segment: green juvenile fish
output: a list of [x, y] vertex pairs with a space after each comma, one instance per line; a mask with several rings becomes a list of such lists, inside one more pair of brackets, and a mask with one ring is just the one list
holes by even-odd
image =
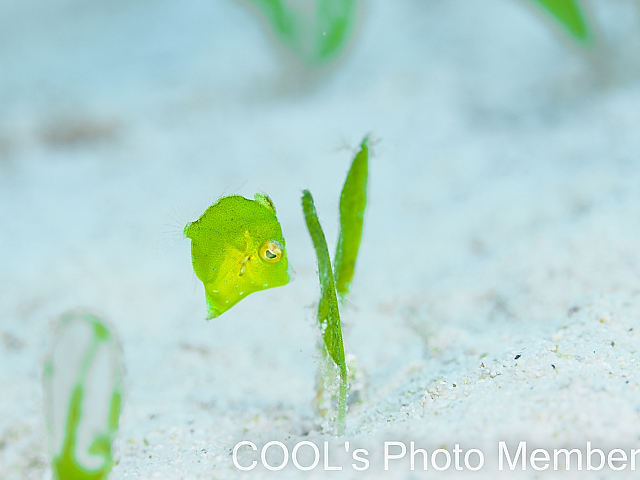
[[270, 198], [265, 194], [257, 193], [254, 201], [238, 195], [223, 197], [209, 207], [199, 219], [186, 225], [184, 229], [185, 236], [191, 239], [191, 249], [192, 263], [195, 273], [204, 285], [208, 311], [207, 320], [217, 317], [251, 293], [270, 288], [286, 285], [290, 279], [284, 239], [281, 228], [276, 216], [276, 210]]

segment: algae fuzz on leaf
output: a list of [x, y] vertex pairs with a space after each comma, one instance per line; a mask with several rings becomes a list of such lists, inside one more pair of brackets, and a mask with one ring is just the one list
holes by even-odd
[[221, 315], [249, 294], [270, 288], [286, 285], [289, 281], [288, 262], [285, 247], [285, 242], [273, 203], [266, 194], [256, 193], [254, 201], [238, 195], [223, 197], [209, 207], [199, 219], [186, 225], [184, 229], [185, 236], [191, 239], [191, 249], [192, 263], [195, 273], [204, 284], [208, 315], [207, 320]]

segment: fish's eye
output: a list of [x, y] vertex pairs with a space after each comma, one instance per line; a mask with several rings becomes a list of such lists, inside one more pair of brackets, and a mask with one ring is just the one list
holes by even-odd
[[282, 245], [278, 241], [274, 240], [269, 240], [264, 242], [261, 246], [259, 250], [259, 255], [262, 260], [271, 263], [276, 263], [280, 261], [282, 257], [283, 251]]

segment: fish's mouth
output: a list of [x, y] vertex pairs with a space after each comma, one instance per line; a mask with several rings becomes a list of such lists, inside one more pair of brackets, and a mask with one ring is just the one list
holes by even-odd
[[287, 258], [287, 267], [286, 271], [287, 277], [287, 283], [292, 280], [294, 280], [297, 274], [297, 271], [292, 267], [291, 263], [290, 263]]

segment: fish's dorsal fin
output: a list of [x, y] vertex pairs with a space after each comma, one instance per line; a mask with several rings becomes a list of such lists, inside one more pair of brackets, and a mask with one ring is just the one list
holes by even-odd
[[265, 193], [259, 192], [255, 194], [254, 198], [256, 201], [270, 210], [274, 213], [276, 212], [275, 207], [272, 201], [268, 195]]

